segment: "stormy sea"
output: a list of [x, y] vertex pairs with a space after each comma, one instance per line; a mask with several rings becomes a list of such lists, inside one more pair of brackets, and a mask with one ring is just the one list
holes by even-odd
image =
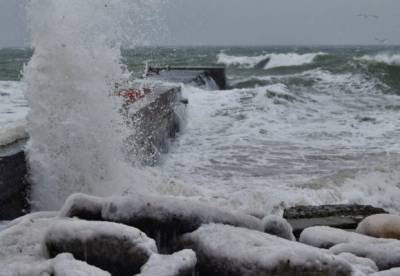
[[[161, 161], [150, 170], [168, 184], [165, 189], [158, 189], [159, 193], [183, 195], [254, 214], [269, 212], [298, 204], [319, 204], [350, 203], [369, 204], [399, 213], [400, 181], [400, 142], [400, 47], [356, 47], [282, 47], [142, 47], [122, 50], [122, 60], [129, 70], [131, 79], [138, 79], [142, 77], [145, 62], [155, 65], [224, 65], [227, 70], [228, 86], [227, 90], [217, 91], [212, 82], [202, 86], [180, 84], [183, 94], [189, 101], [183, 117], [183, 129], [176, 138], [170, 141], [169, 152], [162, 155]], [[26, 136], [29, 107], [25, 96], [28, 91], [25, 83], [21, 81], [23, 68], [30, 60], [34, 51], [30, 49], [0, 49], [0, 143], [4, 144]]]

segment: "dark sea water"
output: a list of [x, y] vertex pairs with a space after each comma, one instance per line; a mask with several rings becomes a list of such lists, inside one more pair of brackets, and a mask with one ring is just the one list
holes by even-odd
[[[132, 73], [132, 78], [141, 78], [145, 62], [155, 65], [223, 65], [227, 66], [228, 90], [216, 91], [187, 85], [183, 85], [183, 91], [190, 103], [185, 113], [186, 122], [184, 130], [171, 145], [170, 151], [157, 168], [165, 178], [169, 178], [195, 188], [192, 196], [211, 198], [222, 205], [253, 212], [260, 212], [294, 204], [350, 203], [368, 203], [400, 212], [400, 170], [400, 47], [353, 47], [215, 47], [141, 48], [133, 50], [123, 50], [123, 61]], [[1, 49], [0, 54], [0, 117], [0, 122], [6, 122], [8, 126], [25, 116], [27, 107], [23, 103], [23, 86], [20, 82], [23, 65], [29, 61], [33, 51], [26, 49]]]

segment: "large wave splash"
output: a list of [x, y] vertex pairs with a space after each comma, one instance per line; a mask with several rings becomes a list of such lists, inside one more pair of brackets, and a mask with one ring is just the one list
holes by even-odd
[[364, 55], [364, 56], [360, 58], [360, 60], [377, 63], [383, 63], [389, 65], [396, 66], [400, 66], [400, 54], [394, 54], [380, 53], [382, 54], [372, 55]]
[[122, 152], [124, 137], [128, 136], [128, 131], [119, 112], [121, 105], [120, 98], [112, 96], [116, 84], [126, 79], [127, 71], [121, 62], [120, 43], [136, 43], [128, 36], [135, 32], [134, 38], [143, 39], [139, 31], [141, 18], [149, 13], [158, 3], [154, 1], [108, 0], [33, 0], [26, 5], [34, 54], [29, 64], [25, 67], [23, 80], [27, 87], [26, 95], [30, 108], [28, 119], [28, 130], [30, 138], [27, 148], [32, 185], [32, 205], [34, 209], [47, 210], [59, 208], [65, 198], [74, 192], [82, 192], [99, 195], [107, 195], [121, 192], [128, 187], [139, 190], [146, 190], [144, 177], [139, 170], [128, 165]]
[[263, 55], [255, 56], [236, 56], [228, 55], [222, 52], [223, 53], [218, 54], [217, 61], [220, 64], [224, 64], [228, 66], [238, 66], [244, 68], [251, 68], [270, 69], [280, 67], [299, 66], [308, 64], [313, 63], [316, 57], [320, 56], [325, 54], [321, 52], [317, 53], [308, 53], [304, 54], [292, 53], [275, 53]]

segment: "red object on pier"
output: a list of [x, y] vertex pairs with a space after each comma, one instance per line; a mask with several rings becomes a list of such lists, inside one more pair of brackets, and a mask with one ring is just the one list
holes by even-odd
[[140, 99], [144, 97], [148, 94], [152, 92], [151, 89], [146, 88], [142, 88], [140, 89], [130, 89], [120, 90], [122, 91], [118, 92], [118, 96], [122, 96], [128, 103], [133, 103]]

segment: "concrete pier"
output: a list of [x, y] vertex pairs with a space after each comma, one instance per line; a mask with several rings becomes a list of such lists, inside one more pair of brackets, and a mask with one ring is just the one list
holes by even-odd
[[[168, 152], [168, 140], [175, 137], [176, 133], [180, 131], [180, 122], [178, 114], [180, 109], [184, 108], [185, 102], [182, 100], [180, 87], [156, 87], [152, 89], [152, 93], [147, 96], [144, 103], [137, 103], [142, 105], [137, 112], [132, 113], [126, 112], [125, 114], [132, 125], [134, 132], [128, 139], [127, 146], [130, 152], [127, 156], [132, 156], [137, 159], [144, 165], [155, 165], [159, 159], [161, 154]], [[129, 109], [129, 105], [124, 108]]]
[[227, 88], [227, 83], [226, 78], [225, 67], [221, 66], [167, 66], [161, 67], [155, 66], [157, 67], [148, 67], [146, 74], [147, 77], [161, 80], [177, 82], [184, 83], [194, 83], [198, 85], [205, 85], [208, 80], [213, 80], [219, 89], [223, 90]]

